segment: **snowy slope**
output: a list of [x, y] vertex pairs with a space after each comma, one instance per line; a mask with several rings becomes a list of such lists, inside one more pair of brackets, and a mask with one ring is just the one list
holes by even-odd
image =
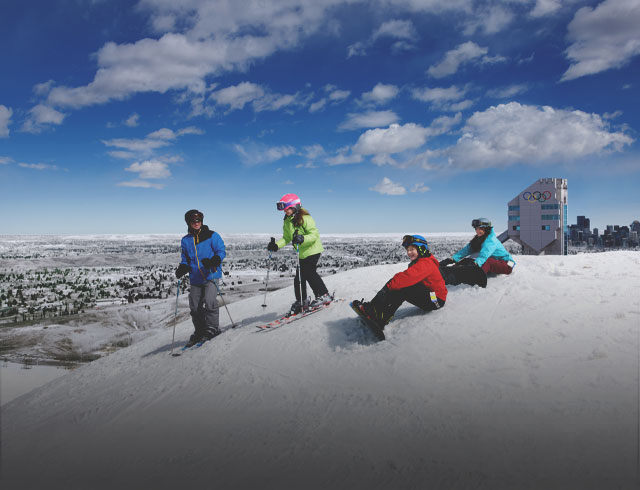
[[[292, 301], [292, 288], [271, 292], [264, 312], [261, 295], [229, 306], [238, 328], [181, 357], [170, 358], [171, 329], [85, 366], [5, 405], [2, 409], [2, 488], [223, 488], [634, 488], [638, 481], [638, 405], [640, 318], [640, 253], [622, 252], [561, 257], [519, 257], [514, 275], [490, 279], [488, 287], [451, 286], [446, 308], [425, 315], [406, 303], [386, 330], [388, 341], [376, 344], [345, 302], [271, 332], [258, 332], [253, 323], [272, 319]], [[328, 287], [343, 298], [370, 298], [402, 264], [354, 270], [325, 278]], [[188, 321], [178, 325], [176, 337], [183, 344], [193, 329]], [[227, 313], [221, 308], [222, 323], [229, 325]]]

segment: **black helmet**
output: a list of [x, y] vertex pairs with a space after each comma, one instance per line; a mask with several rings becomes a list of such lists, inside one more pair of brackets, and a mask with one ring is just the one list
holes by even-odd
[[185, 213], [185, 221], [188, 225], [193, 221], [198, 219], [201, 223], [203, 220], [204, 216], [202, 212], [196, 209], [191, 209]]

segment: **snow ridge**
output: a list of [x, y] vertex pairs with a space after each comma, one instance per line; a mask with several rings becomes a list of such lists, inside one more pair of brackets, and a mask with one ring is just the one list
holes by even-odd
[[[444, 309], [426, 314], [405, 303], [385, 331], [389, 340], [378, 344], [344, 302], [271, 332], [259, 332], [253, 325], [279, 316], [292, 301], [292, 287], [270, 293], [263, 311], [261, 295], [228, 305], [238, 329], [231, 329], [224, 307], [220, 313], [225, 332], [215, 340], [177, 358], [170, 357], [171, 329], [85, 366], [3, 406], [2, 411], [2, 488], [29, 488], [172, 488], [201, 485], [223, 488], [601, 488], [633, 488], [637, 481], [638, 330], [640, 326], [640, 255], [632, 251], [559, 257], [521, 257], [512, 276], [491, 278], [488, 287], [452, 286]], [[346, 299], [370, 298], [403, 264], [361, 268], [324, 278], [328, 288]], [[192, 329], [189, 321], [177, 325], [176, 338], [182, 346]]]

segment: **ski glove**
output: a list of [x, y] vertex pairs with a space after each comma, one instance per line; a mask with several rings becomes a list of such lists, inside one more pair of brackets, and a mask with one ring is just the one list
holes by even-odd
[[439, 262], [439, 266], [441, 267], [446, 266], [453, 264], [455, 264], [455, 262], [452, 258], [448, 258]]
[[221, 264], [221, 260], [219, 256], [215, 255], [211, 258], [203, 258], [201, 261], [204, 266], [208, 268], [210, 268], [214, 270]]
[[181, 263], [177, 268], [175, 274], [178, 279], [180, 278], [189, 272], [189, 266], [183, 263]]
[[301, 235], [296, 232], [293, 236], [292, 241], [293, 244], [298, 245], [302, 244], [304, 241], [304, 235]]
[[277, 245], [274, 237], [271, 237], [271, 240], [267, 246], [267, 250], [270, 252], [274, 252], [278, 251], [278, 245]]

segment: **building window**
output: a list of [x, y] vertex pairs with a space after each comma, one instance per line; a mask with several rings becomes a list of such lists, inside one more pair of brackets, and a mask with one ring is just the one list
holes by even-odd
[[542, 210], [555, 210], [559, 209], [559, 205], [557, 204], [542, 204], [541, 207]]
[[518, 205], [510, 205], [509, 207], [508, 205], [508, 210], [511, 211], [518, 211], [520, 210], [520, 206]]
[[550, 229], [550, 225], [542, 225], [541, 229], [544, 231], [549, 231]]
[[541, 216], [542, 220], [559, 220], [561, 216], [557, 215], [544, 215], [544, 214]]
[[510, 221], [520, 221], [520, 217], [519, 215], [517, 216], [509, 216], [508, 219]]
[[515, 225], [512, 227], [513, 231], [519, 231], [520, 229], [520, 225]]

